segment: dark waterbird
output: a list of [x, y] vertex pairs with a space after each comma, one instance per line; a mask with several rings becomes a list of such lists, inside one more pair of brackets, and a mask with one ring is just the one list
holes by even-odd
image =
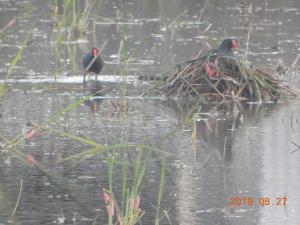
[[236, 49], [238, 46], [236, 40], [228, 38], [228, 39], [223, 40], [223, 41], [219, 47], [219, 48], [211, 50], [211, 51], [208, 58], [208, 62], [203, 65], [203, 67], [206, 73], [209, 77], [213, 77], [217, 75], [217, 67], [220, 67], [234, 71], [237, 70], [236, 66], [233, 59], [237, 59], [237, 57], [232, 50], [232, 49]]
[[232, 50], [232, 49], [236, 49], [238, 46], [236, 40], [228, 38], [228, 39], [223, 40], [223, 42], [221, 44], [218, 49], [214, 49], [213, 52], [214, 53], [220, 55], [224, 55], [228, 56], [235, 57], [235, 55]]
[[96, 78], [97, 80], [97, 75], [100, 74], [101, 70], [103, 69], [104, 63], [103, 59], [102, 58], [99, 53], [97, 48], [92, 48], [92, 51], [85, 54], [83, 57], [82, 63], [84, 71], [84, 80], [83, 80], [85, 83], [85, 78], [87, 73], [92, 72], [96, 74]]

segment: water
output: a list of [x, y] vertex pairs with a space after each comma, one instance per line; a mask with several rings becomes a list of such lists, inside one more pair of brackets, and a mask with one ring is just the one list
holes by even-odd
[[[17, 23], [7, 30], [0, 40], [0, 77], [3, 84], [8, 66], [23, 42], [28, 31], [32, 33], [29, 43], [15, 69], [6, 81], [7, 91], [0, 103], [0, 223], [7, 224], [16, 204], [22, 182], [22, 192], [13, 221], [20, 224], [92, 224], [96, 217], [96, 224], [105, 224], [107, 220], [106, 210], [102, 198], [102, 188], [108, 188], [107, 154], [102, 152], [84, 160], [74, 159], [61, 164], [61, 159], [89, 149], [88, 145], [56, 131], [87, 137], [103, 145], [110, 145], [128, 142], [131, 150], [114, 155], [117, 159], [128, 158], [129, 163], [136, 155], [136, 146], [145, 143], [155, 149], [148, 164], [141, 191], [141, 207], [145, 212], [142, 224], [153, 224], [156, 210], [161, 160], [166, 162], [165, 188], [161, 208], [165, 209], [172, 224], [196, 224], [295, 225], [300, 223], [299, 184], [299, 128], [300, 102], [297, 98], [290, 103], [268, 104], [249, 104], [240, 109], [240, 114], [232, 104], [217, 106], [202, 106], [197, 123], [186, 119], [192, 106], [188, 104], [178, 104], [160, 96], [141, 97], [140, 90], [148, 87], [147, 82], [140, 82], [135, 78], [141, 75], [151, 76], [165, 71], [175, 63], [190, 59], [202, 49], [206, 50], [217, 45], [224, 36], [236, 37], [241, 48], [245, 48], [247, 40], [247, 25], [253, 18], [253, 29], [250, 34], [249, 59], [255, 65], [278, 64], [291, 65], [299, 52], [299, 25], [300, 1], [294, 1], [197, 1], [193, 0], [183, 1], [96, 1], [89, 19], [89, 31], [78, 41], [72, 37], [63, 41], [60, 55], [55, 54], [57, 31], [53, 32], [53, 25], [56, 21], [50, 4], [46, 1], [4, 1], [0, 2], [0, 28], [13, 19], [17, 19]], [[32, 155], [39, 163], [39, 168], [19, 159], [20, 152], [6, 148], [3, 138], [11, 140], [18, 136], [26, 134], [30, 129], [26, 124], [30, 121], [39, 124], [46, 123], [52, 115], [81, 100], [81, 104], [52, 121], [46, 128], [52, 129], [39, 133], [33, 138], [25, 139], [17, 145], [17, 150], [27, 155]], [[81, 55], [92, 46], [100, 46], [105, 40], [109, 40], [102, 53], [106, 63], [98, 82], [91, 75], [85, 89], [82, 84]], [[126, 50], [129, 57], [128, 66], [125, 71], [119, 53], [122, 40], [126, 45]], [[121, 168], [117, 166], [114, 179], [115, 193], [120, 193]], [[299, 88], [297, 67], [291, 76], [282, 78]], [[243, 202], [233, 207], [227, 207], [231, 201], [237, 202], [240, 197]], [[160, 224], [171, 224], [165, 215]], [[78, 10], [84, 8], [84, 3], [80, 1], [77, 6]], [[90, 98], [82, 99], [94, 93], [98, 93]], [[59, 5], [57, 10], [62, 13], [63, 8]], [[247, 198], [254, 200], [251, 205]], [[123, 74], [128, 74], [126, 81]], [[121, 38], [126, 33], [126, 39]]]

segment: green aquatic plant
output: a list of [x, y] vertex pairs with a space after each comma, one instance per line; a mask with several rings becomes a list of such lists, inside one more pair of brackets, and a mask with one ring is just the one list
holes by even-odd
[[[75, 41], [80, 38], [86, 33], [90, 16], [91, 11], [96, 1], [84, 1], [84, 7], [82, 11], [78, 6], [79, 2], [78, 0], [66, 0], [61, 2], [56, 0], [52, 1], [52, 16], [55, 22], [53, 25], [55, 47], [54, 51], [57, 63], [55, 68], [54, 75], [55, 79], [57, 79], [57, 75], [62, 73], [67, 70], [76, 73], [78, 68], [77, 67], [77, 62], [78, 54], [77, 50], [78, 46], [74, 45], [72, 47], [67, 43]], [[70, 68], [67, 68], [69, 64], [65, 62], [70, 58]], [[59, 10], [59, 7], [63, 9], [61, 13]]]
[[128, 54], [127, 41], [126, 43], [127, 37], [125, 32], [121, 32], [121, 38], [119, 50], [119, 54], [120, 66], [119, 73], [122, 79], [122, 95], [126, 97], [127, 89], [128, 69], [128, 64], [129, 58]]
[[[93, 7], [94, 1], [84, 1], [84, 8], [82, 12], [80, 10], [77, 6], [79, 1], [75, 0], [67, 0], [60, 2], [56, 0], [52, 2], [53, 14], [52, 16], [56, 19], [56, 23], [54, 25], [54, 29], [58, 31], [58, 35], [56, 36], [56, 40], [58, 44], [62, 44], [62, 41], [70, 40], [72, 37], [76, 39], [82, 36], [86, 32], [89, 18], [91, 11]], [[59, 10], [59, 4], [62, 4], [63, 11], [60, 14]], [[69, 31], [71, 32], [71, 37]]]
[[[115, 154], [117, 152], [108, 152], [107, 165], [108, 163], [108, 175], [109, 185], [108, 189], [103, 188], [103, 199], [107, 212], [109, 224], [132, 225], [139, 223], [142, 217], [146, 212], [141, 208], [140, 204], [143, 200], [142, 191], [143, 182], [144, 178], [150, 158], [150, 152], [146, 151], [145, 144], [139, 144], [136, 149], [136, 155], [134, 159], [129, 162], [127, 158], [116, 159]], [[160, 218], [160, 204], [162, 199], [164, 186], [165, 172], [164, 163], [161, 167], [157, 203], [157, 211], [155, 221], [154, 223], [158, 225]], [[122, 168], [121, 177], [118, 179], [115, 175], [114, 171], [118, 171], [118, 167]], [[115, 194], [117, 190], [121, 190], [121, 197], [118, 198], [119, 195]]]
[[155, 225], [159, 225], [160, 220], [162, 216], [161, 215], [161, 211], [160, 213], [161, 207], [161, 203], [163, 195], [164, 188], [165, 174], [165, 165], [163, 161], [161, 164], [160, 179], [158, 192], [157, 201], [156, 213], [155, 220]]
[[9, 78], [14, 71], [18, 62], [21, 60], [24, 53], [25, 48], [26, 49], [28, 41], [31, 35], [31, 32], [28, 32], [21, 46], [14, 57], [12, 59], [7, 70], [6, 76], [4, 78], [4, 82], [2, 83], [0, 83], [0, 98], [4, 95], [7, 89], [6, 90], [5, 80], [9, 79]]

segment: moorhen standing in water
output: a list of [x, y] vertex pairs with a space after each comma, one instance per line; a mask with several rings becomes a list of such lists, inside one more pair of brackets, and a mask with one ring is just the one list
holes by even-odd
[[[236, 58], [236, 56], [232, 50], [232, 49], [236, 49], [238, 46], [236, 40], [228, 38], [228, 39], [223, 40], [221, 44], [218, 49], [216, 49], [212, 50], [208, 60], [210, 62], [203, 64], [203, 68], [208, 76], [209, 77], [213, 77], [217, 76], [217, 67], [221, 67], [229, 69], [233, 71], [237, 70], [236, 69], [234, 64], [233, 66], [233, 59], [229, 59], [232, 58]], [[228, 57], [230, 58], [225, 58]]]
[[96, 78], [97, 80], [97, 75], [100, 73], [103, 68], [104, 64], [104, 62], [102, 58], [98, 52], [98, 49], [96, 48], [92, 48], [92, 51], [87, 53], [83, 56], [82, 63], [84, 71], [84, 84], [85, 82], [86, 73], [91, 72], [95, 73], [96, 74]]

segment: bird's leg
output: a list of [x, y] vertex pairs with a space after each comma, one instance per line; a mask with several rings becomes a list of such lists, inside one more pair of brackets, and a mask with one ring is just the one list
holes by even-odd
[[97, 75], [96, 73], [95, 79], [97, 80]]
[[85, 91], [86, 85], [86, 71], [84, 71], [83, 87]]
[[84, 71], [84, 77], [83, 82], [85, 85], [86, 79], [86, 71]]

